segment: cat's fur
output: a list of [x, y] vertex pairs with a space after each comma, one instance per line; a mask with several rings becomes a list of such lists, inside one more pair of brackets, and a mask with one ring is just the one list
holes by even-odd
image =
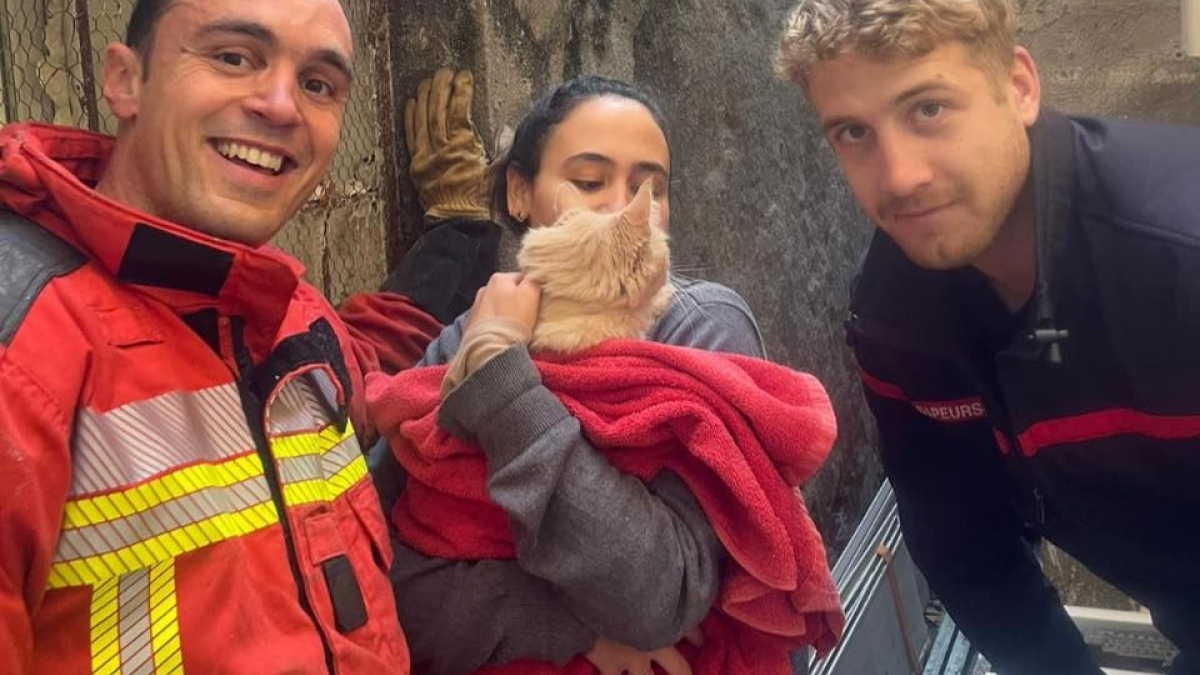
[[675, 289], [669, 280], [670, 258], [667, 234], [659, 227], [659, 211], [647, 180], [627, 208], [616, 214], [598, 214], [585, 208], [579, 195], [570, 187], [563, 191], [562, 215], [554, 226], [534, 228], [526, 234], [517, 260], [523, 273], [540, 284], [542, 295], [539, 315], [530, 346], [531, 351], [578, 352], [611, 338], [641, 339], [669, 304]]

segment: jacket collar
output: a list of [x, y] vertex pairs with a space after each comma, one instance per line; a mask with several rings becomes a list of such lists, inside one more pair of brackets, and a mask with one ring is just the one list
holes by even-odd
[[1034, 194], [1036, 238], [1037, 276], [1033, 299], [1033, 323], [1022, 337], [1034, 350], [1043, 350], [1047, 359], [1054, 364], [1061, 362], [1061, 345], [1069, 339], [1069, 333], [1059, 329], [1055, 309], [1062, 301], [1066, 290], [1062, 277], [1066, 264], [1067, 241], [1073, 220], [1076, 177], [1074, 149], [1074, 131], [1070, 119], [1049, 109], [1043, 111], [1038, 121], [1030, 130], [1032, 163], [1031, 178]]
[[[180, 314], [215, 308], [223, 314], [246, 318], [249, 341], [269, 341], [284, 318], [304, 268], [292, 258], [269, 246], [254, 248], [218, 238], [142, 213], [102, 196], [93, 190], [103, 173], [115, 142], [113, 138], [71, 128], [36, 123], [10, 125], [0, 130], [0, 204], [31, 219], [88, 256], [115, 279], [174, 308]], [[271, 345], [255, 344], [250, 346], [255, 352]]]

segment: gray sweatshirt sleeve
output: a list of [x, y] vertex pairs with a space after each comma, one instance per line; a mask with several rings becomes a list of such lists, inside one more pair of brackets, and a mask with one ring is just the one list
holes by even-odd
[[596, 635], [565, 608], [552, 584], [532, 576], [512, 561], [490, 560], [467, 562], [425, 557], [392, 537], [395, 557], [391, 575], [401, 624], [409, 644], [414, 671], [434, 675], [454, 675], [474, 671], [487, 664], [500, 664], [530, 657], [562, 664], [593, 646]]
[[[409, 644], [414, 671], [436, 675], [455, 675], [474, 671], [488, 664], [502, 664], [526, 657], [564, 664], [575, 655], [591, 649], [597, 635], [565, 607], [553, 585], [528, 573], [512, 560], [457, 561], [426, 556], [406, 546], [392, 533], [391, 542], [395, 557], [389, 572], [400, 622]], [[408, 478], [383, 439], [368, 452], [368, 464], [386, 515], [390, 513]]]

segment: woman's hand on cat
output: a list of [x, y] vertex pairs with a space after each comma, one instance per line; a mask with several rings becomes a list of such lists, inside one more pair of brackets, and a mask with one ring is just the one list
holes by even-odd
[[541, 290], [537, 283], [519, 273], [497, 273], [492, 276], [486, 286], [479, 290], [465, 326], [466, 331], [478, 322], [495, 318], [504, 318], [518, 322], [532, 333], [537, 321], [541, 295]]
[[655, 664], [668, 675], [693, 675], [690, 666], [679, 651], [672, 646], [649, 652], [643, 652], [603, 637], [598, 637], [592, 650], [583, 655], [596, 667], [599, 675], [653, 675]]

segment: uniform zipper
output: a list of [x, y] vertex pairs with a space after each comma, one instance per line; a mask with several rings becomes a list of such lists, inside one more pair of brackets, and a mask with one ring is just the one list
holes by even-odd
[[[220, 357], [234, 375], [248, 428], [254, 440], [257, 453], [264, 469], [264, 473], [281, 528], [289, 565], [297, 590], [299, 604], [312, 623], [321, 642], [328, 672], [335, 673], [333, 652], [329, 637], [319, 622], [309, 602], [305, 591], [306, 585], [295, 549], [294, 538], [283, 498], [282, 483], [266, 435], [267, 426], [265, 403], [252, 390], [246, 380], [252, 363], [247, 349], [234, 339], [234, 329], [230, 317], [222, 315], [218, 317], [218, 338]], [[246, 368], [240, 368], [238, 364], [247, 364]]]
[[1035, 503], [1035, 514], [1038, 527], [1040, 528], [1044, 527], [1046, 520], [1044, 497], [1039, 488], [1035, 487], [1032, 490]]
[[241, 373], [236, 358], [232, 332], [231, 321], [229, 317], [224, 315], [219, 315], [217, 321], [219, 354], [223, 362], [237, 380], [241, 380]]

